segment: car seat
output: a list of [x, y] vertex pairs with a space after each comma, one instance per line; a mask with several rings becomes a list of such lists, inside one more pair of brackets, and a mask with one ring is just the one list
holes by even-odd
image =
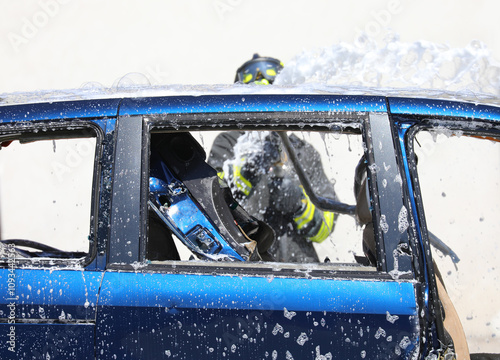
[[371, 208], [370, 192], [368, 185], [367, 166], [366, 157], [363, 155], [356, 167], [355, 174], [354, 192], [356, 199], [356, 205], [355, 214], [358, 222], [364, 226], [362, 244], [364, 253], [368, 261], [368, 264], [376, 266], [376, 246], [372, 213]]
[[170, 179], [165, 179], [171, 186], [173, 181], [178, 180], [187, 191], [190, 197], [185, 197], [185, 202], [193, 201], [201, 212], [207, 216], [201, 218], [199, 212], [196, 218], [179, 217], [176, 224], [169, 223], [170, 227], [174, 226], [181, 230], [180, 240], [190, 240], [188, 232], [195, 228], [212, 238], [212, 243], [208, 246], [196, 248], [198, 256], [203, 257], [226, 251], [229, 255], [232, 250], [240, 256], [230, 256], [234, 260], [274, 260], [268, 251], [274, 240], [274, 232], [268, 225], [249, 215], [234, 199], [228, 187], [218, 176], [216, 170], [207, 164], [205, 151], [189, 132], [176, 132], [174, 133], [157, 133], [151, 135], [152, 162], [157, 156], [157, 161], [163, 164], [164, 175], [158, 171], [158, 165], [152, 165], [152, 172], [150, 176], [163, 176], [171, 171]]

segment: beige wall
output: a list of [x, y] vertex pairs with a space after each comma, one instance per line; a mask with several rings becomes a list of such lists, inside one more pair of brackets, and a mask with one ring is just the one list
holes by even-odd
[[486, 44], [496, 58], [500, 58], [500, 43], [497, 38], [500, 27], [497, 17], [500, 4], [496, 0], [470, 1], [424, 1], [390, 0], [335, 1], [323, 0], [309, 1], [221, 0], [191, 1], [120, 1], [34, 0], [21, 2], [0, 0], [0, 93], [46, 89], [77, 88], [87, 82], [98, 82], [105, 86], [112, 86], [115, 81], [130, 72], [141, 72], [154, 84], [197, 84], [232, 83], [235, 69], [255, 52], [277, 57], [286, 62], [304, 50], [327, 46], [340, 42], [354, 43], [363, 31], [381, 42], [390, 30], [399, 34], [401, 41], [427, 40], [456, 47], [464, 47], [474, 40], [480, 40]]

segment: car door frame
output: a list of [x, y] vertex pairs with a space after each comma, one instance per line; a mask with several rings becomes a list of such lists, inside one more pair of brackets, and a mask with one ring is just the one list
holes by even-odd
[[[96, 139], [93, 172], [91, 215], [89, 219], [90, 239], [90, 252], [83, 261], [49, 260], [40, 260], [35, 265], [19, 260], [7, 268], [2, 268], [0, 278], [7, 279], [7, 272], [15, 277], [15, 296], [5, 300], [12, 306], [7, 313], [2, 305], [3, 314], [14, 314], [15, 318], [3, 321], [2, 338], [7, 337], [10, 342], [2, 341], [2, 359], [28, 357], [35, 359], [55, 358], [76, 356], [82, 359], [95, 359], [95, 326], [98, 295], [107, 254], [106, 247], [110, 208], [110, 186], [112, 170], [113, 133], [119, 99], [89, 101], [70, 101], [57, 103], [41, 103], [0, 107], [1, 128], [7, 127], [9, 132], [30, 132], [42, 134], [57, 129], [73, 131], [79, 128], [93, 129]], [[2, 293], [7, 294], [4, 290], [6, 282], [2, 281]]]
[[396, 149], [400, 157], [400, 164], [407, 186], [404, 192], [413, 215], [412, 217], [415, 224], [415, 254], [420, 259], [417, 273], [420, 282], [423, 286], [423, 299], [425, 299], [425, 321], [429, 340], [427, 346], [430, 351], [450, 346], [449, 341], [450, 337], [445, 333], [444, 322], [444, 317], [438, 291], [437, 276], [433, 263], [430, 239], [425, 217], [423, 202], [418, 179], [417, 166], [412, 143], [408, 141], [420, 130], [442, 126], [450, 130], [468, 131], [477, 132], [479, 136], [496, 135], [500, 132], [500, 110], [492, 106], [448, 100], [436, 100], [413, 98], [396, 98], [392, 97], [387, 99], [391, 110], [391, 116], [399, 144]]
[[[398, 231], [401, 209], [408, 206], [407, 197], [403, 196], [404, 182], [401, 182], [401, 168], [395, 146], [397, 137], [387, 111], [384, 98], [328, 96], [254, 96], [240, 97], [231, 96], [181, 97], [127, 100], [123, 102], [118, 119], [116, 168], [113, 184], [113, 216], [111, 224], [108, 265], [100, 295], [97, 341], [99, 352], [111, 351], [109, 344], [115, 344], [112, 350], [123, 355], [137, 350], [125, 349], [123, 344], [124, 334], [115, 333], [105, 337], [99, 327], [108, 328], [109, 321], [122, 313], [130, 315], [127, 308], [147, 304], [170, 304], [174, 308], [183, 302], [201, 309], [206, 303], [187, 293], [176, 301], [172, 300], [173, 294], [161, 294], [162, 288], [149, 277], [157, 277], [167, 282], [176, 283], [180, 291], [182, 286], [176, 282], [180, 279], [193, 283], [192, 287], [209, 292], [212, 302], [222, 301], [217, 293], [212, 293], [195, 278], [217, 276], [219, 281], [240, 290], [250, 291], [232, 282], [235, 272], [247, 285], [253, 281], [260, 282], [270, 276], [283, 279], [275, 282], [284, 287], [293, 283], [303, 284], [306, 278], [333, 283], [346, 285], [375, 284], [398, 288], [394, 295], [401, 295], [399, 301], [411, 303], [413, 324], [420, 329], [422, 320], [415, 310], [423, 304], [421, 285], [415, 279], [414, 264], [409, 254], [414, 246], [411, 213], [406, 229]], [[385, 164], [378, 167], [370, 166], [370, 185], [373, 196], [373, 205], [376, 212], [385, 214], [389, 231], [382, 229], [379, 221], [375, 221], [375, 228], [382, 246], [378, 248], [378, 272], [337, 272], [328, 276], [322, 271], [310, 271], [305, 275], [284, 266], [277, 274], [275, 269], [244, 264], [240, 266], [207, 265], [179, 263], [158, 267], [144, 262], [147, 224], [146, 210], [148, 167], [147, 162], [148, 127], [150, 122], [161, 117], [170, 131], [176, 131], [208, 128], [207, 121], [222, 129], [230, 123], [233, 129], [244, 129], [263, 121], [283, 121], [275, 128], [290, 128], [290, 122], [295, 122], [296, 129], [310, 125], [321, 119], [323, 128], [335, 129], [335, 124], [328, 124], [336, 117], [341, 118], [362, 118], [361, 125], [367, 141], [369, 164]], [[361, 298], [364, 306], [377, 303], [382, 292], [374, 293], [351, 289]], [[288, 311], [283, 304], [273, 308], [265, 308], [262, 301], [257, 309], [261, 314]], [[423, 341], [422, 332], [414, 340], [414, 351], [419, 352]], [[154, 288], [158, 291], [157, 300], [150, 294], [137, 295], [143, 288], [150, 290]], [[384, 350], [397, 352], [398, 343], [386, 344]], [[235, 306], [244, 308], [246, 303], [240, 299]], [[312, 119], [311, 124], [302, 122], [309, 114]], [[385, 319], [391, 317], [388, 311], [382, 314]], [[314, 289], [322, 294], [321, 285]], [[137, 206], [137, 199], [141, 199], [142, 206]], [[305, 304], [294, 303], [298, 309]], [[234, 299], [235, 293], [230, 293], [229, 297]], [[129, 155], [141, 153], [141, 157]], [[250, 304], [252, 299], [245, 298]]]
[[[96, 307], [101, 275], [95, 272], [96, 238], [97, 221], [98, 213], [98, 199], [100, 179], [100, 160], [102, 155], [100, 143], [104, 136], [101, 127], [91, 121], [80, 121], [60, 121], [49, 125], [45, 122], [37, 122], [25, 123], [19, 126], [19, 133], [37, 133], [50, 127], [51, 130], [72, 127], [76, 132], [78, 128], [92, 128], [96, 135], [96, 149], [93, 170], [92, 200], [93, 204], [89, 220], [90, 236], [90, 252], [83, 261], [62, 259], [39, 260], [35, 262], [12, 258], [13, 265], [0, 270], [2, 280], [8, 272], [15, 280], [14, 296], [4, 299], [9, 305], [10, 313], [15, 313], [15, 317], [7, 322], [2, 322], [2, 334], [7, 334], [5, 327], [9, 328], [10, 346], [5, 349], [6, 342], [2, 342], [2, 358], [18, 358], [21, 354], [35, 358], [66, 356], [76, 353], [89, 359], [93, 358]], [[15, 131], [16, 125], [11, 124], [9, 131]]]

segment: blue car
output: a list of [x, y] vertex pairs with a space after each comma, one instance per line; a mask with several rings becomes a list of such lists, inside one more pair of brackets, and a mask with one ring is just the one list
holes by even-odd
[[[446, 155], [435, 148], [450, 139], [472, 140], [492, 146], [488, 153], [496, 160], [500, 138], [500, 108], [463, 101], [379, 96], [264, 94], [254, 93], [168, 96], [104, 95], [84, 99], [9, 97], [0, 98], [0, 355], [2, 359], [405, 359], [500, 358], [492, 352], [469, 355], [469, 336], [456, 312], [443, 278], [465, 262], [452, 235], [436, 234], [432, 222], [444, 214], [428, 215], [434, 196], [426, 197], [427, 178], [431, 192], [443, 178], [425, 173], [425, 165]], [[322, 216], [313, 235], [304, 231], [317, 213]], [[216, 156], [221, 136], [229, 140], [222, 155]], [[437, 200], [452, 198], [449, 192]], [[303, 216], [296, 216], [300, 204]]]

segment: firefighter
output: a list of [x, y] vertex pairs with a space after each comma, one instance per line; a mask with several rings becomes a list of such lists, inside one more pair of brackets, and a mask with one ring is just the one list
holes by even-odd
[[[249, 213], [269, 224], [275, 231], [277, 238], [271, 251], [278, 261], [303, 262], [316, 262], [320, 261], [312, 243], [320, 243], [326, 239], [333, 230], [335, 217], [334, 213], [320, 210], [312, 203], [302, 187], [299, 180], [282, 147], [280, 138], [276, 132], [253, 132], [233, 131], [220, 133], [215, 140], [208, 159], [209, 163], [230, 186], [235, 197]], [[291, 134], [290, 140], [309, 178], [313, 180], [313, 185], [319, 194], [336, 199], [333, 185], [327, 178], [323, 170], [320, 156], [313, 146]], [[276, 59], [255, 54], [252, 59], [246, 62], [237, 70], [235, 83], [269, 85], [273, 83], [276, 76], [283, 67], [282, 63]]]

